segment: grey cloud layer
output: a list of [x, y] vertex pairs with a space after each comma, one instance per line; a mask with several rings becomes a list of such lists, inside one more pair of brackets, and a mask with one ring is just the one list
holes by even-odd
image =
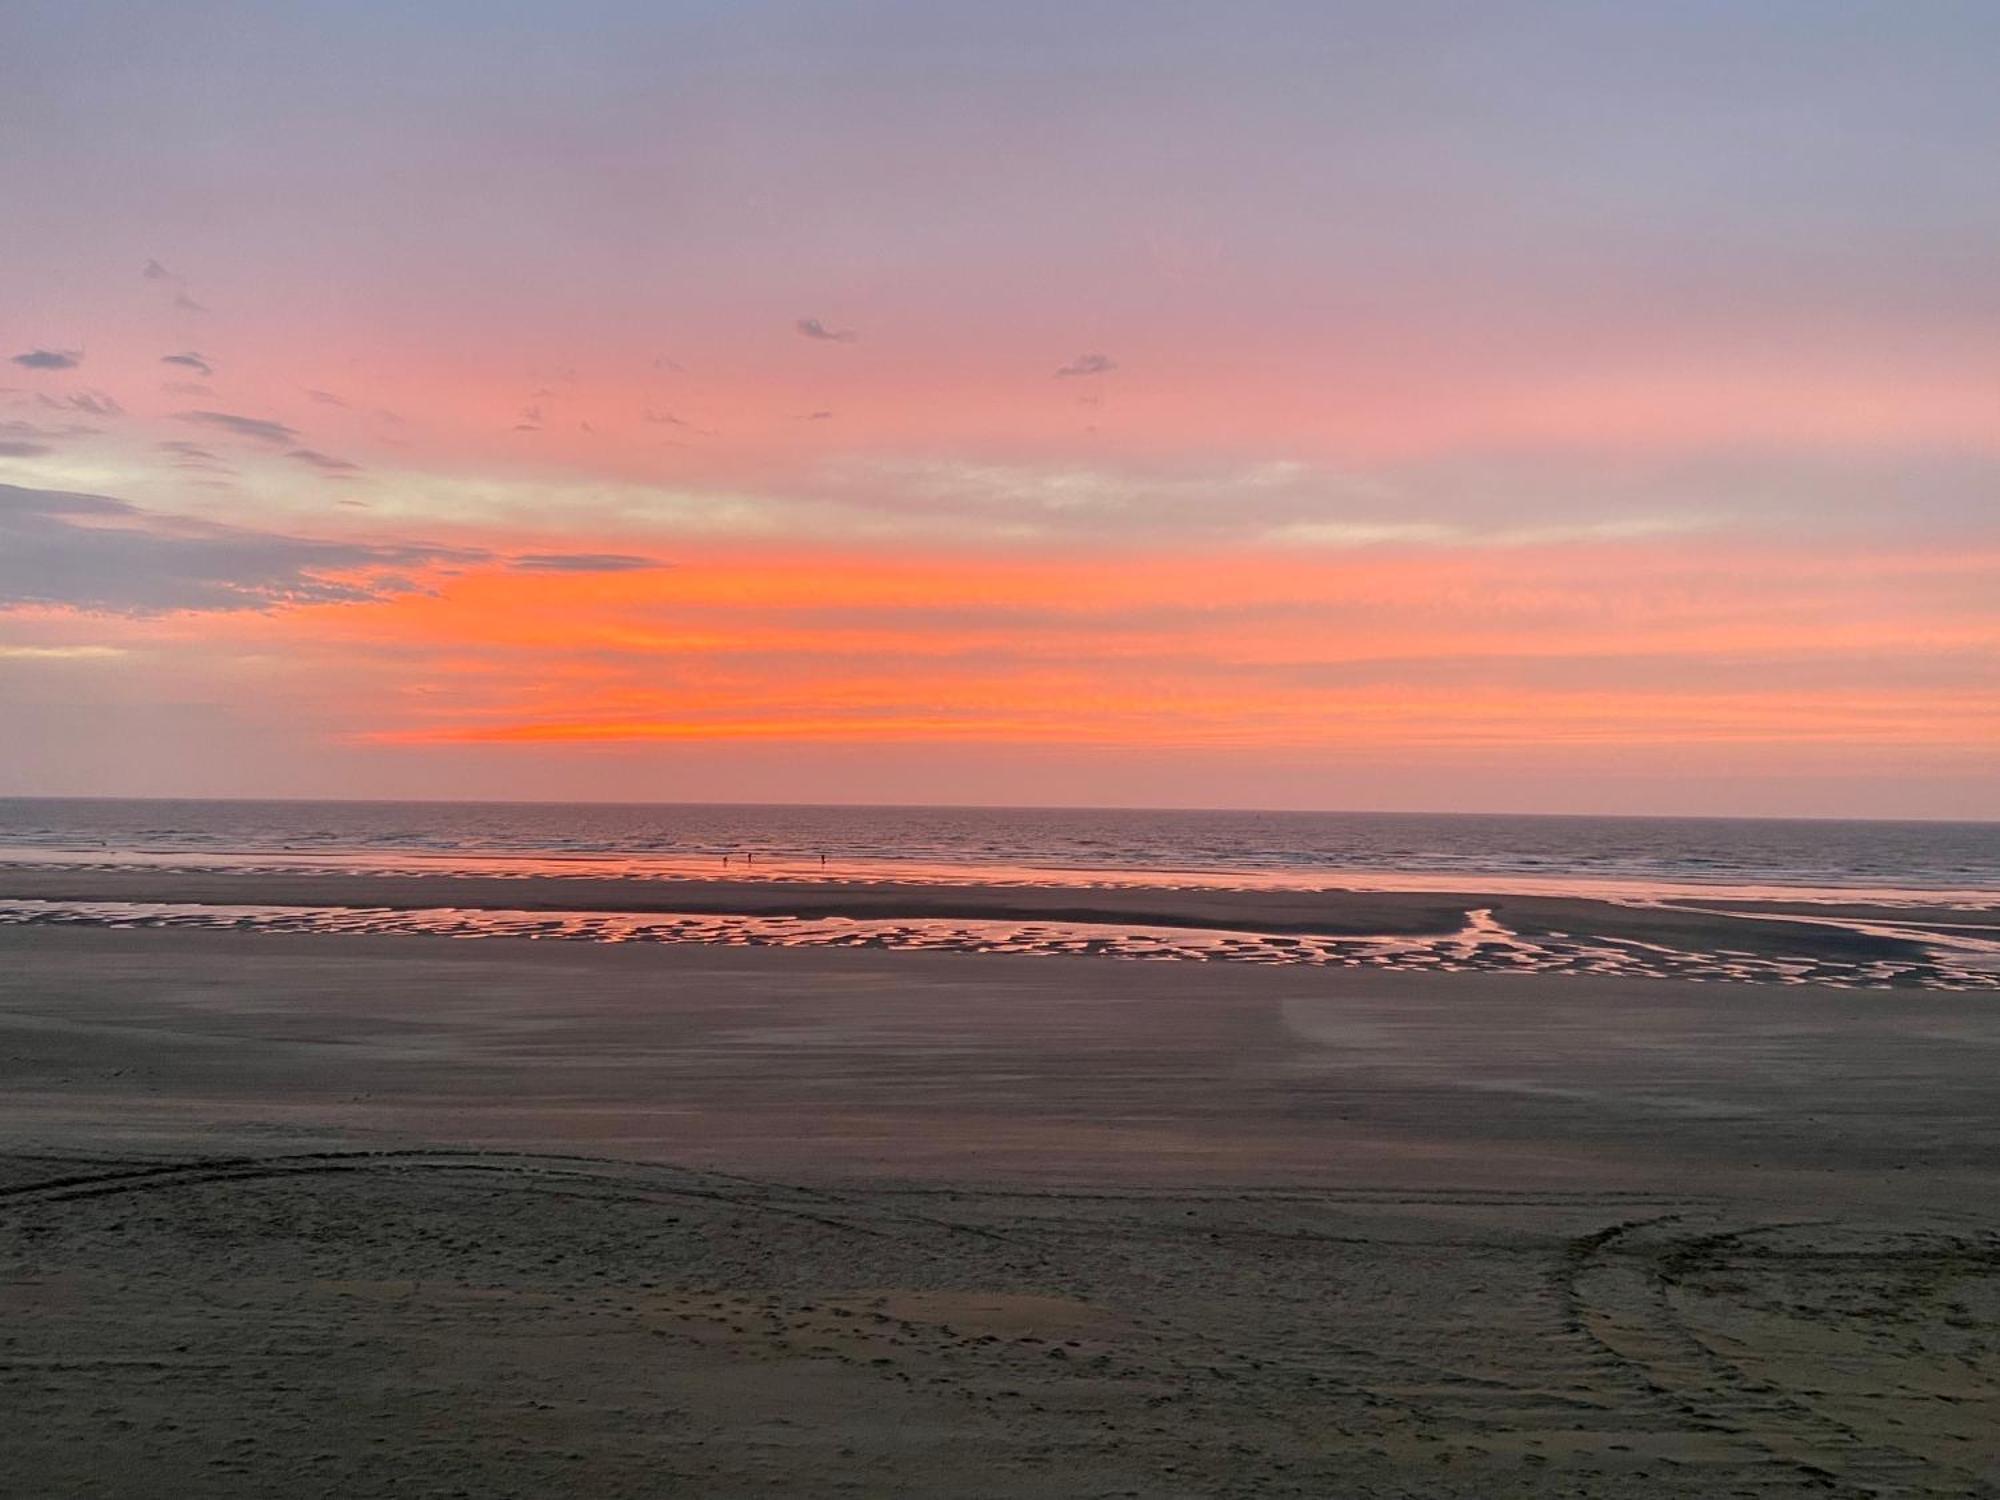
[[39, 605], [139, 616], [182, 611], [222, 612], [266, 610], [287, 605], [378, 601], [424, 587], [412, 574], [436, 565], [502, 564], [537, 571], [617, 571], [652, 565], [649, 559], [607, 554], [534, 554], [507, 560], [481, 549], [330, 541], [165, 515], [105, 496], [0, 485], [0, 609]]
[[10, 357], [11, 362], [26, 369], [52, 371], [76, 368], [82, 361], [81, 351], [52, 350], [37, 348]]

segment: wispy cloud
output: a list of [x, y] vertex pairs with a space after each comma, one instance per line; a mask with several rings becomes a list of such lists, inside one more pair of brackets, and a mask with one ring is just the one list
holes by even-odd
[[1706, 517], [1691, 514], [1672, 516], [1642, 516], [1490, 528], [1435, 522], [1355, 521], [1321, 520], [1296, 522], [1272, 528], [1263, 539], [1279, 545], [1348, 548], [1390, 544], [1451, 545], [1470, 547], [1534, 547], [1637, 540], [1694, 533], [1712, 528], [1714, 522]]
[[338, 395], [324, 390], [316, 389], [308, 389], [305, 393], [309, 399], [317, 403], [336, 407], [345, 408], [349, 403]]
[[631, 554], [578, 553], [574, 554], [519, 554], [510, 560], [513, 568], [535, 572], [625, 572], [659, 568], [667, 565], [651, 558]]
[[126, 657], [130, 653], [122, 647], [86, 644], [51, 646], [37, 646], [0, 644], [0, 660], [33, 661], [111, 660]]
[[1473, 469], [1431, 464], [1346, 469], [1280, 457], [1248, 463], [1032, 464], [935, 457], [839, 455], [821, 464], [819, 495], [851, 509], [859, 525], [878, 517], [949, 533], [1019, 539], [1094, 538], [1128, 543], [1139, 531], [1162, 545], [1204, 538], [1233, 545], [1334, 550], [1395, 545], [1479, 549], [1631, 542], [1768, 526], [1784, 514], [1774, 507], [1760, 514], [1720, 498], [1755, 487], [1782, 494], [1774, 473], [1751, 467], [1738, 475], [1706, 470], [1698, 488], [1685, 475], [1600, 472], [1563, 487], [1540, 464], [1524, 461], [1511, 470], [1490, 462]]
[[174, 414], [178, 420], [218, 428], [239, 436], [276, 444], [295, 444], [301, 435], [296, 429], [277, 421], [208, 410], [192, 410]]
[[1266, 540], [1282, 545], [1306, 545], [1328, 548], [1351, 548], [1399, 544], [1438, 544], [1466, 540], [1467, 534], [1462, 528], [1438, 522], [1370, 520], [1320, 520], [1294, 523], [1274, 528], [1266, 536]]
[[42, 394], [37, 398], [40, 404], [49, 409], [79, 411], [96, 417], [115, 417], [123, 415], [123, 407], [113, 398], [103, 391], [86, 390], [58, 397]]
[[37, 347], [11, 357], [11, 363], [27, 369], [41, 371], [53, 371], [73, 369], [79, 366], [83, 358], [82, 352], [74, 350], [55, 350]]
[[802, 336], [813, 340], [846, 343], [858, 342], [859, 336], [855, 330], [830, 328], [818, 318], [801, 318], [796, 321], [795, 328]]
[[214, 372], [211, 363], [195, 351], [185, 351], [179, 353], [162, 356], [161, 362], [185, 367], [195, 371], [204, 377], [211, 377]]
[[1314, 471], [1285, 459], [1216, 468], [1177, 469], [1170, 466], [1126, 470], [1108, 467], [997, 463], [941, 458], [842, 458], [823, 471], [841, 498], [856, 508], [921, 517], [932, 523], [1012, 536], [1127, 532], [1140, 519], [1160, 535], [1241, 535], [1256, 526], [1318, 514], [1337, 504], [1347, 508], [1368, 495], [1368, 482], [1356, 476]]
[[46, 444], [30, 441], [8, 440], [0, 440], [0, 457], [9, 458], [28, 458], [45, 456], [54, 450]]
[[11, 419], [0, 421], [0, 436], [17, 439], [42, 440], [87, 436], [99, 433], [102, 429], [86, 424], [70, 422], [54, 428], [31, 422]]
[[173, 289], [173, 303], [178, 309], [195, 312], [205, 312], [209, 310], [189, 294], [185, 278], [171, 271], [156, 259], [148, 258], [141, 272], [143, 278]]
[[307, 448], [301, 447], [287, 451], [287, 457], [331, 475], [349, 475], [360, 472], [361, 465]]
[[176, 467], [226, 473], [235, 472], [217, 454], [202, 445], [183, 440], [163, 440], [156, 445]]
[[1079, 377], [1108, 373], [1118, 368], [1117, 362], [1109, 356], [1099, 353], [1086, 353], [1057, 368], [1054, 373], [1058, 377]]

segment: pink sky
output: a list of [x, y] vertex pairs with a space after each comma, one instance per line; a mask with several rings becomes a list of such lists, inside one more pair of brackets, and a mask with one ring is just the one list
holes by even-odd
[[37, 208], [0, 228], [0, 794], [434, 796], [1006, 802], [2000, 817], [2000, 305], [1983, 270], [2000, 244], [2000, 112], [1978, 67], [2000, 24], [1979, 11], [1882, 9], [1871, 24], [1801, 3], [1741, 13], [1700, 7], [1082, 7], [673, 6], [340, 8], [308, 19], [234, 7], [11, 7], [0, 29], [0, 193]]

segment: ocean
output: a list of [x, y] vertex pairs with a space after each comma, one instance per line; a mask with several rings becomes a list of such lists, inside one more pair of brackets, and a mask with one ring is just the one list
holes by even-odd
[[881, 877], [1096, 879], [1529, 890], [1634, 888], [1756, 892], [1901, 893], [2000, 897], [2000, 823], [1443, 814], [755, 805], [39, 799], [0, 799], [0, 863], [66, 862], [378, 869], [606, 868], [634, 873], [711, 873], [722, 868], [804, 879], [820, 872]]

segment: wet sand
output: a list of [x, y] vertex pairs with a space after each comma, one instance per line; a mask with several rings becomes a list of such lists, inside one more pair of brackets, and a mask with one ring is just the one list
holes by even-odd
[[735, 879], [260, 870], [0, 866], [0, 925], [203, 926], [248, 931], [303, 931], [773, 946], [830, 946], [1359, 967], [1418, 972], [1480, 971], [2000, 992], [2000, 909], [1967, 907], [1570, 897], [1497, 892], [1395, 892], [1087, 883], [1055, 879], [1043, 884], [841, 879]]
[[62, 927], [0, 927], [0, 1475], [21, 1495], [1596, 1495], [1993, 1494], [2000, 1474], [2000, 1013], [1990, 995], [1474, 973], [1441, 974], [974, 954]]
[[0, 869], [0, 897], [61, 902], [152, 901], [382, 908], [714, 914], [804, 918], [1012, 920], [1340, 935], [1416, 935], [1454, 930], [1471, 907], [1489, 907], [1534, 931], [1577, 930], [1645, 940], [1746, 945], [1757, 951], [1810, 949], [1874, 955], [1902, 951], [1895, 942], [1787, 917], [1849, 917], [1961, 926], [2000, 937], [2000, 912], [1870, 906], [1862, 902], [1817, 906], [1781, 901], [1706, 900], [1650, 906], [1580, 898], [1494, 892], [1250, 889], [1174, 884], [986, 883], [788, 878], [666, 879], [536, 874], [529, 876], [365, 874], [277, 870], [243, 873], [209, 869], [96, 869], [49, 865]]

